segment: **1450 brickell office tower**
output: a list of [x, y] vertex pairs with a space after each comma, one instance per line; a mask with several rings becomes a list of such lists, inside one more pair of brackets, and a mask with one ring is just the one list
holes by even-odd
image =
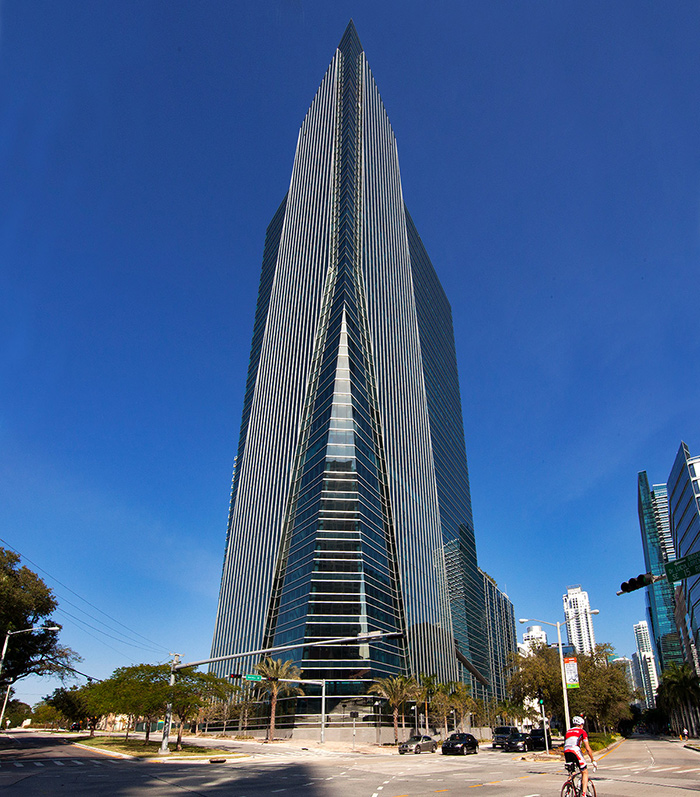
[[[356, 32], [350, 23], [299, 131], [290, 187], [267, 230], [238, 450], [232, 486], [228, 531], [212, 657], [287, 644], [299, 646], [281, 656], [294, 660], [308, 678], [359, 679], [335, 694], [367, 693], [368, 680], [404, 672], [437, 674], [441, 681], [473, 680], [476, 688], [488, 671], [483, 575], [477, 566], [451, 309], [403, 200], [395, 137]], [[304, 643], [374, 630], [405, 632], [403, 637], [369, 645], [306, 647]], [[249, 671], [255, 660], [216, 664], [215, 672]]]

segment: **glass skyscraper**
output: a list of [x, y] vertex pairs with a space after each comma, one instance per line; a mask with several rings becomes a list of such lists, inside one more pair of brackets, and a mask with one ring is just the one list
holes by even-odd
[[[682, 441], [667, 482], [671, 531], [676, 554], [680, 558], [700, 551], [700, 456], [692, 457], [686, 444]], [[677, 598], [685, 602], [685, 606], [677, 606], [677, 622], [687, 637], [685, 646], [686, 658], [697, 669], [696, 656], [700, 646], [700, 576], [694, 576], [675, 585]]]
[[[311, 678], [368, 680], [401, 672], [434, 673], [442, 680], [488, 681], [489, 658], [487, 646], [483, 579], [477, 565], [451, 308], [403, 200], [395, 137], [354, 26], [350, 23], [301, 126], [289, 189], [267, 230], [236, 464], [233, 477], [227, 537], [212, 657], [287, 644], [293, 646], [286, 654]], [[370, 645], [309, 647], [307, 643], [374, 630], [404, 632], [403, 638]], [[232, 665], [220, 662], [212, 668], [223, 675]], [[235, 669], [250, 667], [258, 657], [236, 664]]]
[[[671, 535], [666, 485], [654, 485], [650, 487], [646, 471], [638, 473], [638, 511], [646, 571], [658, 575], [665, 575], [664, 563], [676, 559]], [[680, 638], [674, 618], [674, 608], [673, 587], [666, 579], [650, 585], [646, 588], [646, 598], [650, 632], [661, 671], [665, 670], [670, 663], [683, 664], [683, 658]]]

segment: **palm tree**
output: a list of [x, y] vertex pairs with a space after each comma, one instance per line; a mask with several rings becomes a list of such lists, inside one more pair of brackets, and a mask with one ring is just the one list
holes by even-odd
[[415, 693], [415, 682], [411, 679], [403, 675], [375, 679], [368, 692], [385, 698], [393, 710], [393, 719], [395, 744], [398, 744], [398, 721], [399, 709], [405, 701], [411, 699]]
[[427, 675], [422, 672], [419, 677], [419, 683], [416, 690], [416, 699], [424, 703], [425, 713], [426, 734], [428, 732], [429, 720], [429, 702], [431, 698], [436, 692], [440, 685], [436, 674]]
[[475, 706], [475, 701], [471, 694], [471, 687], [461, 681], [453, 685], [451, 696], [452, 705], [456, 711], [459, 719], [459, 726], [461, 731], [465, 731], [464, 724], [465, 717], [474, 712]]
[[260, 689], [270, 694], [270, 701], [271, 709], [268, 733], [268, 741], [272, 741], [274, 737], [277, 700], [280, 694], [292, 694], [303, 695], [303, 690], [299, 687], [292, 686], [288, 681], [300, 681], [300, 670], [289, 660], [283, 662], [281, 659], [274, 660], [267, 657], [256, 665], [257, 672], [268, 680], [260, 683]]
[[700, 680], [692, 667], [686, 663], [680, 666], [672, 662], [663, 673], [661, 683], [657, 691], [657, 705], [671, 715], [675, 731], [679, 732], [682, 727], [686, 726], [692, 729], [693, 735], [697, 735], [697, 710], [700, 705]]

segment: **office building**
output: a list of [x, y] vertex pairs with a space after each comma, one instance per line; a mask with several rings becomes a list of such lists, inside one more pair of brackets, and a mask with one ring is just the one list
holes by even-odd
[[508, 669], [512, 662], [512, 657], [517, 651], [517, 640], [514, 609], [513, 604], [505, 593], [499, 589], [494, 579], [481, 570], [484, 581], [487, 637], [489, 656], [489, 680], [492, 688], [491, 695], [497, 700], [502, 701], [507, 699], [506, 687], [508, 676]]
[[[687, 445], [682, 442], [671, 470], [667, 484], [671, 533], [677, 558], [681, 558], [700, 551], [700, 456], [691, 456]], [[697, 653], [700, 643], [700, 576], [693, 576], [675, 584], [677, 598], [676, 613], [676, 623], [682, 638], [686, 661], [697, 668]]]
[[659, 683], [656, 662], [647, 621], [641, 621], [634, 625], [634, 632], [637, 649], [637, 665], [645, 697], [646, 708], [655, 708], [656, 700], [656, 691]]
[[[395, 137], [354, 26], [350, 23], [301, 126], [289, 188], [267, 230], [231, 502], [212, 658], [288, 644], [285, 655], [303, 669], [306, 677], [356, 680], [359, 694], [369, 680], [402, 672], [435, 673], [441, 681], [464, 680], [473, 684], [475, 695], [490, 688], [484, 582], [477, 565], [451, 308], [403, 199]], [[307, 646], [311, 643], [379, 630], [406, 634], [379, 644]], [[259, 659], [252, 656], [235, 667], [244, 671]], [[230, 672], [226, 663], [213, 665], [214, 672]]]
[[567, 587], [567, 592], [563, 597], [563, 605], [569, 642], [577, 653], [591, 654], [595, 649], [595, 639], [588, 593], [582, 590], [580, 584]]
[[[654, 485], [650, 487], [646, 471], [638, 473], [638, 511], [645, 565], [645, 571], [661, 576], [665, 575], [665, 563], [676, 559], [670, 527], [667, 490], [665, 485]], [[681, 640], [674, 617], [675, 604], [672, 585], [665, 579], [649, 585], [645, 588], [650, 634], [661, 672], [671, 663], [682, 664], [684, 659], [681, 647]]]

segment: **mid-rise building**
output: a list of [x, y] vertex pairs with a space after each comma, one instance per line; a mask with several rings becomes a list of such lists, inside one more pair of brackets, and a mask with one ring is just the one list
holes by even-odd
[[523, 634], [523, 646], [528, 654], [532, 652], [537, 647], [542, 645], [546, 646], [548, 645], [547, 634], [540, 625], [534, 625], [532, 626], [528, 626], [526, 630]]
[[655, 708], [656, 700], [656, 693], [658, 686], [658, 673], [648, 625], [646, 621], [641, 621], [634, 625], [634, 631], [637, 649], [637, 660], [647, 708]]
[[[395, 136], [354, 26], [350, 23], [301, 126], [289, 188], [267, 230], [235, 470], [212, 657], [288, 645], [285, 655], [303, 669], [306, 677], [356, 681], [345, 688], [359, 695], [370, 680], [403, 672], [436, 674], [441, 681], [470, 681], [475, 697], [491, 689], [483, 576], [478, 571], [451, 308], [403, 198]], [[313, 643], [372, 631], [403, 632], [403, 637], [374, 644], [308, 646]], [[211, 667], [218, 673], [231, 671], [224, 661]], [[245, 670], [258, 660], [252, 657], [235, 666]]]
[[[671, 534], [676, 555], [681, 558], [700, 551], [700, 456], [691, 456], [687, 445], [682, 441], [667, 482]], [[700, 576], [693, 576], [675, 585], [676, 593], [685, 605], [676, 605], [677, 626], [684, 640], [684, 651], [687, 663], [696, 666], [697, 655], [693, 653], [700, 648]]]
[[567, 592], [563, 597], [563, 605], [569, 642], [577, 653], [592, 654], [595, 649], [595, 637], [593, 628], [592, 617], [588, 593], [582, 590], [581, 585], [575, 585], [567, 587]]
[[517, 640], [514, 609], [513, 604], [505, 593], [499, 589], [494, 579], [482, 571], [483, 576], [486, 612], [487, 635], [489, 654], [489, 666], [491, 689], [492, 696], [497, 700], [502, 701], [507, 698], [506, 688], [509, 667], [512, 663], [512, 658], [517, 649]]
[[[658, 484], [650, 487], [646, 471], [638, 473], [638, 512], [646, 572], [661, 576], [665, 575], [665, 564], [676, 559], [670, 527], [667, 490], [666, 485]], [[684, 659], [681, 644], [681, 640], [674, 617], [675, 604], [673, 586], [665, 579], [652, 584], [645, 588], [649, 624], [652, 641], [659, 665], [662, 672], [671, 663], [682, 664]]]

